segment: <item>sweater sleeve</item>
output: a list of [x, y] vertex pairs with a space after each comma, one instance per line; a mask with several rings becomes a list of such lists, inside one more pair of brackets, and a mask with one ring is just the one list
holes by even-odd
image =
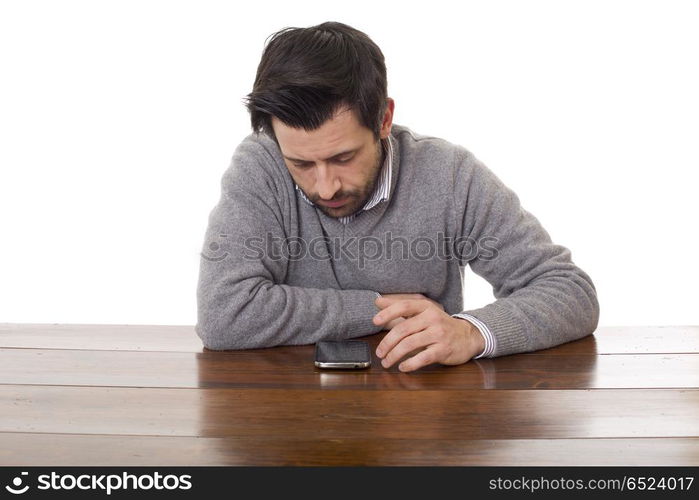
[[463, 312], [483, 321], [495, 338], [495, 349], [491, 357], [539, 350], [584, 337], [594, 332], [599, 321], [599, 306], [595, 287], [590, 277], [572, 262], [570, 250], [552, 242], [550, 236], [534, 216], [522, 208], [518, 196], [481, 162], [465, 149], [461, 149], [463, 155], [455, 172], [455, 205], [460, 212], [463, 239], [469, 243], [459, 255], [462, 265], [470, 265], [474, 273], [484, 278], [492, 285], [495, 301], [483, 307]]
[[220, 199], [210, 214], [201, 258], [197, 291], [197, 323], [194, 329], [206, 348], [217, 350], [269, 347], [279, 345], [308, 344], [323, 340], [337, 340], [371, 334], [382, 330], [371, 321], [379, 308], [374, 304], [378, 292], [358, 289], [308, 288], [284, 284], [288, 263], [288, 253], [280, 246], [267, 246], [266, 241], [286, 241], [278, 185], [271, 176], [264, 148], [256, 142], [247, 140], [241, 143], [234, 154], [231, 165], [222, 178]]

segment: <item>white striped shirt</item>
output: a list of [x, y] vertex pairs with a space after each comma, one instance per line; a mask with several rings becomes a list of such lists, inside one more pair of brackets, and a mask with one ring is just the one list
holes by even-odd
[[[392, 172], [393, 146], [390, 137], [381, 141], [385, 155], [384, 162], [376, 185], [373, 193], [361, 210], [362, 211], [371, 209], [380, 202], [388, 200], [390, 192]], [[473, 359], [491, 356], [495, 350], [495, 339], [487, 326], [482, 322], [476, 318], [466, 313], [458, 313], [451, 316], [467, 320], [477, 328], [485, 339], [485, 347], [484, 351]], [[345, 225], [353, 219], [361, 212], [359, 211], [352, 214], [337, 219]], [[311, 205], [315, 205], [305, 195], [298, 185], [294, 186], [304, 200]], [[382, 295], [377, 292], [377, 297]]]

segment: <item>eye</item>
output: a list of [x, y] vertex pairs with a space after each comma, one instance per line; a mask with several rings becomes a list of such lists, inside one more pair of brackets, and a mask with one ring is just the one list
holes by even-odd
[[303, 163], [304, 164], [297, 163], [293, 163], [295, 167], [300, 168], [306, 168], [310, 165], [309, 164]]
[[342, 164], [348, 163], [354, 158], [352, 157], [348, 157], [350, 158], [341, 159], [337, 159], [336, 162]]

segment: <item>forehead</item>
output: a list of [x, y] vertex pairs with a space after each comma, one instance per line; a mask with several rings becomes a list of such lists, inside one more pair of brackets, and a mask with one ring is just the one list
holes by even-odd
[[283, 155], [294, 158], [306, 160], [323, 160], [346, 150], [359, 148], [367, 139], [372, 137], [371, 131], [360, 124], [354, 111], [345, 108], [340, 110], [329, 120], [316, 130], [308, 131], [301, 128], [293, 128], [286, 125], [276, 118], [272, 116], [272, 125]]

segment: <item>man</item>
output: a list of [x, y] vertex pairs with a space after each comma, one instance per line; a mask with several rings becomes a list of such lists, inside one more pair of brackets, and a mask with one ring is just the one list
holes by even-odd
[[[553, 243], [536, 218], [520, 206], [518, 197], [467, 149], [438, 138], [423, 136], [392, 122], [396, 102], [387, 97], [387, 79], [383, 53], [365, 34], [341, 23], [325, 23], [309, 28], [288, 28], [274, 34], [265, 48], [247, 104], [253, 131], [236, 149], [231, 164], [223, 176], [221, 199], [210, 215], [199, 276], [197, 333], [208, 349], [243, 349], [353, 338], [388, 330], [375, 352], [385, 368], [398, 364], [400, 371], [412, 371], [434, 362], [452, 366], [480, 357], [492, 357], [546, 348], [591, 334], [598, 324], [599, 308], [595, 288], [589, 276], [572, 263], [570, 250]], [[481, 308], [463, 312], [463, 268], [467, 265], [491, 283], [496, 301]]]

